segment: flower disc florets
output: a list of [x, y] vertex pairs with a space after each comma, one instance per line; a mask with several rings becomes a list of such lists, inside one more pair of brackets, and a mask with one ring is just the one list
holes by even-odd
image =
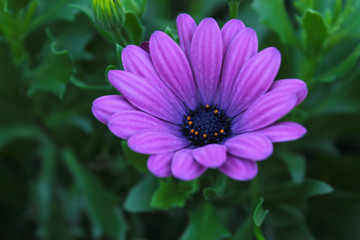
[[195, 111], [189, 111], [188, 115], [184, 116], [184, 124], [181, 130], [183, 134], [189, 141], [193, 146], [201, 146], [212, 143], [219, 143], [230, 134], [230, 120], [225, 114], [224, 110], [219, 110], [217, 106], [203, 105], [199, 105]]

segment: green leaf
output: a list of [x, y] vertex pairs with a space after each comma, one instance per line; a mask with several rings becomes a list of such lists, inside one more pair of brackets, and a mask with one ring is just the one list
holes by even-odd
[[224, 193], [226, 186], [227, 180], [228, 178], [223, 175], [219, 175], [215, 182], [214, 187], [210, 187], [203, 189], [203, 194], [205, 198], [205, 199], [209, 200], [218, 199], [222, 197]]
[[290, 20], [285, 9], [284, 0], [271, 0], [273, 1], [265, 0], [254, 0], [252, 7], [259, 13], [262, 22], [267, 26], [279, 36], [283, 42], [296, 46], [298, 46], [299, 42], [292, 25]]
[[124, 9], [128, 11], [132, 11], [138, 15], [139, 16], [141, 16], [144, 10], [144, 4], [145, 6], [144, 0], [141, 1], [137, 0], [123, 0], [124, 8]]
[[314, 7], [314, 0], [296, 0], [294, 1], [294, 5], [297, 9], [297, 10], [301, 12], [301, 14], [303, 14], [309, 9]]
[[321, 81], [328, 82], [333, 81], [338, 78], [340, 78], [347, 74], [355, 65], [358, 61], [360, 57], [360, 43], [353, 52], [341, 63], [322, 75], [320, 78]]
[[30, 126], [16, 126], [8, 127], [2, 126], [4, 127], [0, 127], [0, 150], [8, 144], [12, 142], [20, 139], [24, 140], [25, 139], [35, 140], [43, 137], [43, 135], [37, 128]]
[[60, 98], [62, 98], [65, 92], [66, 85], [70, 80], [71, 75], [73, 74], [73, 63], [68, 51], [64, 50], [60, 51], [56, 50], [56, 42], [52, 41], [49, 54], [47, 56], [38, 67], [30, 72], [29, 81], [29, 85], [28, 95], [32, 96], [35, 92], [40, 91], [52, 92]]
[[177, 32], [176, 34], [176, 29], [170, 28], [171, 27], [166, 27], [165, 32], [167, 34], [176, 42], [179, 43], [179, 38]]
[[268, 217], [267, 223], [274, 229], [281, 229], [281, 231], [278, 230], [273, 232], [273, 239], [280, 240], [296, 239], [303, 240], [301, 239], [311, 240], [315, 240], [315, 239], [311, 232], [309, 228], [308, 223], [303, 210], [298, 208], [291, 205], [282, 204], [276, 203], [271, 208], [271, 213]]
[[252, 218], [249, 217], [244, 221], [236, 232], [232, 237], [230, 240], [253, 240], [253, 222]]
[[129, 39], [131, 44], [139, 45], [142, 40], [144, 31], [144, 28], [140, 21], [139, 17], [133, 12], [132, 11], [128, 11], [125, 13], [125, 17], [124, 28], [126, 31], [128, 38]]
[[63, 158], [67, 167], [71, 174], [79, 191], [82, 195], [84, 203], [85, 210], [91, 220], [92, 228], [92, 236], [95, 238], [99, 238], [103, 236], [111, 237], [112, 239], [123, 240], [126, 238], [126, 234], [128, 227], [122, 211], [118, 206], [119, 202], [117, 197], [102, 186], [98, 179], [79, 164], [74, 154], [71, 150], [67, 149], [63, 151]]
[[360, 36], [360, 30], [359, 26], [360, 22], [359, 16], [360, 6], [360, 1], [356, 0], [354, 1], [347, 1], [342, 15], [341, 17], [344, 19], [341, 28], [340, 32], [338, 34], [341, 36], [340, 39], [341, 42], [341, 37], [343, 37], [347, 39], [351, 39], [358, 40]]
[[209, 203], [203, 202], [198, 208], [191, 212], [189, 212], [190, 220], [189, 224], [180, 239], [181, 240], [217, 240], [229, 237], [231, 236], [230, 232], [225, 228], [219, 219], [216, 212], [215, 208]]
[[90, 42], [93, 38], [95, 34], [94, 35], [93, 27], [89, 24], [89, 20], [83, 15], [81, 15], [76, 18], [76, 25], [72, 22], [65, 22], [61, 25], [60, 29], [56, 28], [53, 32], [56, 39], [57, 48], [62, 49], [66, 49], [69, 53], [74, 61], [81, 60], [92, 61], [95, 57], [95, 55], [89, 51], [88, 47]]
[[265, 218], [266, 215], [268, 214], [269, 210], [267, 210], [263, 209], [262, 205], [264, 201], [264, 198], [262, 197], [260, 197], [257, 204], [253, 214], [253, 220], [256, 226], [260, 227], [262, 223]]
[[295, 183], [300, 183], [304, 181], [306, 170], [306, 163], [305, 159], [302, 155], [296, 154], [289, 152], [283, 152], [281, 153], [280, 154], [280, 158], [286, 165], [288, 169], [292, 179]]
[[49, 0], [47, 1], [41, 1], [41, 5], [40, 3], [38, 9], [39, 14], [36, 17], [32, 22], [30, 29], [34, 29], [39, 27], [39, 26], [52, 21], [64, 20], [69, 21], [74, 21], [76, 15], [79, 11], [79, 9], [73, 7], [74, 4], [79, 5], [85, 5], [89, 4], [87, 0], [75, 0], [71, 1], [65, 0]]
[[186, 201], [191, 198], [192, 194], [198, 191], [199, 186], [197, 180], [187, 182], [175, 180], [171, 178], [161, 181], [159, 187], [154, 194], [151, 203], [151, 207], [167, 210], [168, 209], [176, 207], [184, 207]]
[[33, 187], [34, 204], [38, 210], [37, 218], [38, 224], [37, 234], [41, 239], [50, 240], [72, 239], [71, 234], [66, 224], [64, 209], [64, 203], [57, 197], [59, 189], [56, 182], [56, 171], [57, 167], [56, 148], [48, 143], [43, 145], [41, 149], [42, 165], [40, 174]]
[[334, 4], [333, 17], [332, 22], [335, 23], [337, 22], [341, 15], [342, 7], [342, 0], [336, 0]]
[[89, 1], [85, 0], [75, 0], [68, 4], [69, 9], [70, 8], [73, 8], [78, 10], [87, 16], [88, 18], [93, 19], [93, 9], [91, 4], [89, 4]]
[[144, 178], [132, 188], [131, 189], [126, 198], [124, 204], [124, 209], [127, 211], [136, 213], [139, 212], [149, 212], [153, 211], [153, 210], [150, 205], [152, 204], [150, 204], [153, 194], [158, 186], [158, 182], [156, 178], [151, 175], [148, 175], [148, 176]]
[[324, 182], [316, 180], [310, 179], [305, 179], [305, 181], [300, 184], [292, 183], [285, 184], [271, 191], [262, 193], [263, 197], [269, 201], [280, 202], [284, 202], [295, 205], [304, 206], [307, 200], [311, 197], [330, 193], [334, 190], [332, 187]]
[[315, 55], [321, 51], [324, 45], [324, 43], [328, 35], [328, 30], [329, 28], [323, 17], [319, 12], [310, 9], [304, 14], [306, 15], [302, 18], [302, 22], [301, 22], [303, 30], [304, 30], [305, 38], [306, 49], [310, 54]]
[[[359, 191], [355, 192], [351, 192], [338, 190], [329, 196], [316, 199], [309, 204], [309, 209], [315, 209], [312, 211], [307, 211], [307, 224], [310, 224], [311, 230], [317, 238], [315, 239], [358, 239], [360, 236], [360, 230], [358, 226], [360, 219], [360, 198]], [[348, 185], [351, 185], [351, 182], [347, 182]]]
[[122, 149], [129, 163], [130, 164], [134, 167], [140, 172], [144, 172], [142, 173], [148, 172], [147, 165], [147, 159], [150, 157], [147, 155], [145, 155], [137, 153], [133, 151], [128, 147], [127, 142], [128, 141], [122, 141], [121, 144]]
[[71, 83], [75, 85], [77, 87], [81, 89], [90, 90], [111, 90], [113, 88], [110, 84], [108, 85], [90, 85], [73, 76], [71, 76], [70, 79]]

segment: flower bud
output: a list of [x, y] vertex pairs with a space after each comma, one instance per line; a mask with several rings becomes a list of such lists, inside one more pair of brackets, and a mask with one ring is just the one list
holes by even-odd
[[105, 29], [111, 31], [120, 29], [124, 22], [125, 18], [124, 10], [124, 6], [121, 0], [92, 0], [92, 4], [94, 11], [94, 16], [95, 22], [101, 26]]

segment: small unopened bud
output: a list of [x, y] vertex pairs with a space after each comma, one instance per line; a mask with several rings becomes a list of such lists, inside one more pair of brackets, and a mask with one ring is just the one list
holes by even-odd
[[124, 8], [123, 4], [121, 0], [92, 0], [92, 4], [94, 11], [94, 16], [95, 22], [104, 28], [104, 29], [112, 31], [115, 30], [119, 30], [122, 26], [124, 22], [125, 19]]

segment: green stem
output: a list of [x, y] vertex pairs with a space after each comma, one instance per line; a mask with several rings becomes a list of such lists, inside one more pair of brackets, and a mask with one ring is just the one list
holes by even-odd
[[230, 19], [236, 19], [238, 15], [238, 11], [240, 3], [238, 2], [229, 2], [229, 9]]
[[261, 231], [260, 227], [259, 227], [255, 225], [254, 226], [254, 234], [257, 240], [266, 240]]

